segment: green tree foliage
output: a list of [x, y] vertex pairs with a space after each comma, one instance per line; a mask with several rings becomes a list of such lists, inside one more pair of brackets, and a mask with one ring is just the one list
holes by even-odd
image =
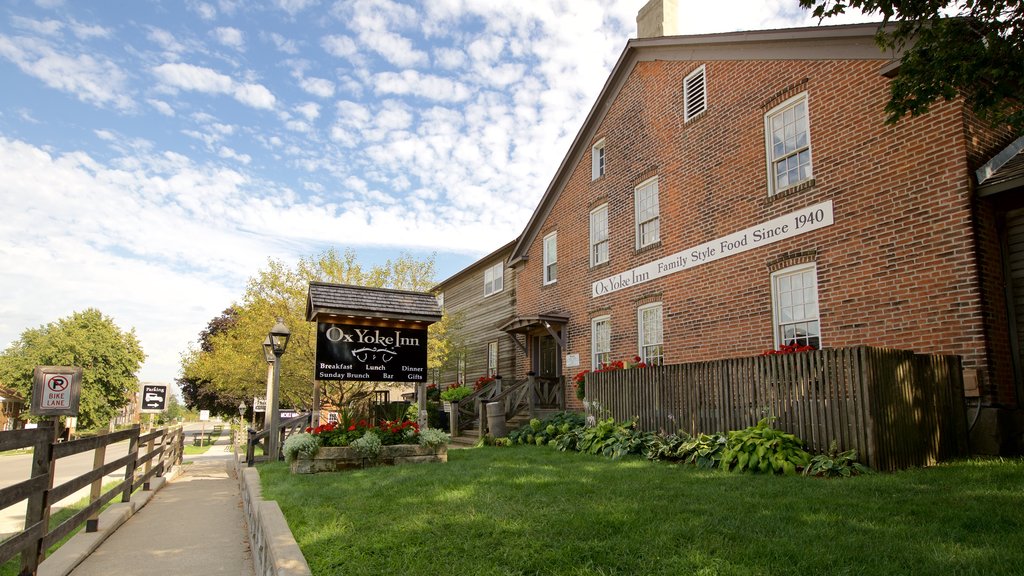
[[20, 392], [27, 398], [31, 396], [34, 367], [41, 365], [83, 367], [83, 377], [80, 401], [79, 428], [91, 428], [107, 424], [118, 411], [129, 403], [131, 395], [139, 390], [137, 373], [145, 356], [133, 329], [123, 332], [111, 319], [95, 309], [87, 309], [41, 327], [25, 330], [19, 339], [0, 355], [0, 381]]
[[[182, 366], [183, 380], [197, 383], [204, 393], [222, 399], [230, 398], [223, 413], [236, 414], [238, 400], [265, 395], [268, 371], [261, 345], [279, 315], [292, 333], [287, 350], [281, 361], [281, 406], [307, 410], [312, 406], [313, 368], [315, 359], [316, 325], [305, 320], [305, 308], [309, 282], [315, 281], [374, 287], [424, 291], [434, 284], [434, 260], [418, 261], [407, 254], [366, 270], [358, 263], [354, 252], [329, 250], [317, 255], [301, 259], [293, 266], [273, 259], [249, 281], [241, 301], [233, 306], [234, 315], [230, 323], [213, 320], [201, 337], [200, 348], [184, 354]], [[344, 389], [337, 382], [323, 382], [322, 401], [341, 406], [354, 393], [360, 393], [370, 386], [348, 383]]]
[[1010, 125], [1017, 134], [1024, 133], [1024, 108], [1021, 101], [1024, 85], [1024, 5], [1019, 1], [991, 0], [972, 0], [954, 2], [950, 0], [914, 0], [895, 2], [891, 0], [799, 0], [802, 7], [812, 9], [815, 16], [824, 19], [843, 13], [846, 8], [855, 8], [866, 14], [879, 14], [883, 21], [876, 38], [881, 48], [903, 51], [899, 74], [891, 83], [891, 97], [886, 109], [891, 124], [908, 115], [915, 116], [927, 112], [930, 106], [941, 99], [948, 101], [962, 95], [978, 116], [995, 126]]
[[[177, 383], [181, 390], [186, 406], [195, 410], [210, 410], [213, 414], [232, 415], [236, 413], [239, 401], [244, 400], [251, 405], [251, 399], [239, 395], [226, 393], [211, 384], [211, 382], [194, 375], [188, 375], [178, 378]], [[212, 353], [214, 348], [211, 340], [215, 335], [226, 332], [237, 323], [238, 308], [231, 306], [209, 322], [206, 328], [199, 335], [199, 351], [191, 350], [185, 354], [186, 362], [197, 354]]]

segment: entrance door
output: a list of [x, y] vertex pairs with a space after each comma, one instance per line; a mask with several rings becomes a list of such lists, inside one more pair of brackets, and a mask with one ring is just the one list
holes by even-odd
[[560, 372], [559, 353], [558, 346], [554, 338], [549, 335], [544, 335], [537, 338], [536, 349], [536, 363], [535, 370], [538, 376], [544, 378], [557, 378]]

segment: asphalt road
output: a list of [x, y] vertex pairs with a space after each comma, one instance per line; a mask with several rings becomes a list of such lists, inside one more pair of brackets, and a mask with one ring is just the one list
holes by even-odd
[[[0, 489], [28, 479], [31, 471], [31, 454], [0, 456]], [[94, 455], [93, 450], [57, 460], [55, 467], [55, 486], [93, 470]], [[24, 526], [24, 518], [27, 502], [23, 501], [16, 505], [0, 510], [0, 536], [20, 531]], [[107, 447], [105, 462], [111, 462], [127, 454], [129, 443], [125, 441]], [[89, 495], [89, 488], [86, 487], [57, 503], [53, 508], [60, 508], [71, 504]], [[104, 477], [104, 483], [121, 480], [124, 476], [124, 467]], [[201, 423], [189, 423], [185, 425], [185, 433], [201, 430]], [[207, 431], [212, 429], [213, 423], [207, 422], [205, 427]]]

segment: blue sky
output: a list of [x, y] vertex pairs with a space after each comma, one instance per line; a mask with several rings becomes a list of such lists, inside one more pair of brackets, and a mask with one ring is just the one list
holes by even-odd
[[[0, 3], [0, 250], [0, 348], [17, 339], [21, 332], [93, 306], [127, 329], [135, 328], [148, 357], [139, 376], [144, 381], [170, 382], [178, 376], [179, 357], [213, 316], [241, 297], [245, 282], [272, 258], [292, 262], [331, 247], [354, 250], [366, 266], [407, 253], [420, 258], [435, 254], [440, 281], [516, 237], [522, 230], [635, 27], [635, 16], [645, 1], [571, 0], [552, 1], [448, 0], [417, 2], [326, 0], [133, 0], [90, 2], [63, 0], [6, 0]], [[724, 3], [680, 0], [680, 35], [814, 25], [795, 0], [740, 0]]]

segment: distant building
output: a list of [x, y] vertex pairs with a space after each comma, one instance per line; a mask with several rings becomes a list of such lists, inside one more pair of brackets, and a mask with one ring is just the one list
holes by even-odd
[[21, 417], [26, 408], [26, 401], [21, 395], [11, 389], [0, 386], [0, 431], [6, 431], [24, 428], [24, 421]]

